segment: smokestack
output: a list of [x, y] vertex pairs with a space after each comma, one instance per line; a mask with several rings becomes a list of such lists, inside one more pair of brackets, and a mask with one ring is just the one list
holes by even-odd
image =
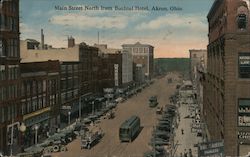
[[41, 29], [41, 49], [44, 49], [44, 38], [43, 29]]
[[71, 36], [69, 37], [68, 38], [68, 48], [74, 47], [75, 45], [75, 39]]

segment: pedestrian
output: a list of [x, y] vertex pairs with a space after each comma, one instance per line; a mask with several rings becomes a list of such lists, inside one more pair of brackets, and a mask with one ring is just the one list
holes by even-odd
[[185, 148], [184, 151], [184, 157], [187, 157], [187, 152]]
[[182, 153], [180, 153], [180, 157], [183, 157]]
[[182, 136], [184, 134], [184, 130], [182, 129], [181, 128]]
[[192, 149], [189, 149], [189, 156], [192, 157]]

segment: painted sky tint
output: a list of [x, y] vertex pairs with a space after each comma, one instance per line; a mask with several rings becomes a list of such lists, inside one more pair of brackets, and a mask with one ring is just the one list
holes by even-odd
[[[214, 0], [69, 0], [20, 0], [20, 12], [21, 22], [20, 27], [21, 35], [21, 39], [32, 38], [36, 39], [40, 41], [40, 29], [43, 28], [45, 36], [45, 43], [53, 45], [55, 47], [67, 47], [67, 36], [73, 36], [76, 40], [77, 43], [82, 42], [92, 45], [97, 42], [97, 32], [100, 31], [100, 43], [108, 44], [109, 47], [120, 48], [122, 44], [139, 42], [153, 45], [155, 48], [155, 57], [188, 57], [188, 49], [202, 49], [206, 48], [208, 41], [208, 29], [206, 16], [210, 9]], [[59, 11], [55, 10], [55, 5], [64, 6], [86, 6], [102, 6], [110, 7], [119, 6], [148, 6], [150, 10], [152, 6], [168, 7], [173, 6], [179, 7], [183, 9], [182, 11], [102, 11]]]

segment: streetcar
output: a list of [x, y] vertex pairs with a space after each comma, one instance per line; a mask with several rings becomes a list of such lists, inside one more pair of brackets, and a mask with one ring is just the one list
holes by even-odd
[[131, 117], [121, 124], [123, 125], [120, 126], [119, 133], [119, 137], [121, 142], [132, 142], [136, 136], [137, 136], [140, 131], [141, 126], [140, 125], [140, 118], [137, 116], [133, 116]]

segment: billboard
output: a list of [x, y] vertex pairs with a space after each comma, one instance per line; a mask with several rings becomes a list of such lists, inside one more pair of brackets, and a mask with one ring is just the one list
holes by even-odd
[[201, 157], [224, 157], [224, 141], [212, 141], [210, 142], [200, 143], [198, 146], [198, 156]]

